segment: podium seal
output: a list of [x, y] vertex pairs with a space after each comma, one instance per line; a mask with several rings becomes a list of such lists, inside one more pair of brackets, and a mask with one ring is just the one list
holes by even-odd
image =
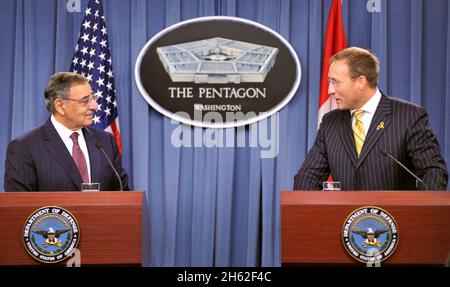
[[352, 257], [361, 262], [368, 263], [379, 263], [385, 260], [394, 253], [398, 243], [399, 238], [398, 233], [398, 228], [394, 218], [386, 211], [378, 207], [372, 206], [366, 206], [353, 211], [347, 218], [344, 223], [342, 231], [342, 238], [343, 244], [346, 250]]
[[23, 242], [26, 250], [34, 259], [44, 263], [56, 263], [64, 260], [72, 253], [79, 243], [80, 235], [80, 231], [79, 226], [74, 216], [68, 211], [63, 208], [55, 206], [46, 206], [35, 211], [30, 215], [25, 224], [23, 231]]

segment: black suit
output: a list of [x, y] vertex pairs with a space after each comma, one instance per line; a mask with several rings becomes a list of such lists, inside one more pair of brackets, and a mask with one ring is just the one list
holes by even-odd
[[307, 155], [303, 164], [294, 179], [294, 190], [315, 190], [322, 189], [322, 182], [327, 180], [330, 172], [334, 181], [340, 181], [343, 190], [401, 190], [416, 189], [415, 179], [391, 159], [381, 153], [382, 150], [388, 152], [409, 168], [423, 180], [430, 190], [441, 190], [447, 188], [448, 174], [445, 162], [441, 155], [438, 141], [431, 128], [426, 111], [422, 108], [407, 102], [382, 95], [381, 99], [371, 122], [359, 159], [358, 160], [353, 135], [351, 113], [347, 110], [334, 110], [325, 115], [319, 129], [314, 145]]
[[[43, 125], [10, 142], [5, 163], [5, 174], [4, 185], [5, 191], [77, 191], [81, 190], [82, 179], [73, 159], [49, 118]], [[123, 183], [124, 190], [128, 190], [128, 178], [126, 172], [121, 166], [121, 159], [116, 142], [111, 134], [97, 129], [87, 127], [83, 129], [83, 133], [89, 153], [91, 176], [91, 182], [100, 183], [100, 190], [119, 190], [119, 183], [107, 160], [95, 146], [96, 140], [100, 143], [118, 171]], [[90, 134], [84, 130], [89, 128]]]

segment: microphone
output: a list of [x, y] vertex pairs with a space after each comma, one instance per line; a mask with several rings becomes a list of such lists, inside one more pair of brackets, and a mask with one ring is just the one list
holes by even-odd
[[110, 159], [106, 153], [102, 145], [96, 140], [91, 131], [88, 130], [88, 128], [85, 128], [86, 132], [95, 140], [95, 145], [97, 149], [99, 149], [107, 160], [110, 166], [114, 172], [118, 180], [120, 188], [120, 191], [123, 191], [123, 186], [122, 181], [118, 172], [114, 166]]
[[421, 179], [416, 175], [409, 169], [394, 157], [392, 155], [387, 152], [383, 150], [381, 150], [381, 153], [386, 156], [393, 160], [394, 161], [399, 165], [411, 175], [416, 179], [416, 181], [420, 182], [427, 191], [428, 189], [428, 187], [427, 186], [422, 179]]

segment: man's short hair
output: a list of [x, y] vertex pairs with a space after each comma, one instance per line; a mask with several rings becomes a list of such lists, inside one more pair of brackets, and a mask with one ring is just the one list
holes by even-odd
[[87, 83], [87, 79], [81, 75], [71, 72], [60, 72], [51, 76], [47, 84], [45, 91], [45, 101], [47, 110], [52, 114], [55, 112], [54, 101], [59, 98], [60, 99], [67, 100], [69, 96], [70, 89], [73, 85], [78, 84], [82, 84]]
[[379, 61], [377, 57], [369, 51], [365, 49], [357, 47], [350, 47], [339, 52], [333, 55], [330, 59], [329, 63], [331, 64], [336, 61], [345, 60], [348, 66], [351, 78], [355, 78], [361, 76], [365, 76], [370, 86], [374, 88], [376, 87], [378, 82], [379, 66]]

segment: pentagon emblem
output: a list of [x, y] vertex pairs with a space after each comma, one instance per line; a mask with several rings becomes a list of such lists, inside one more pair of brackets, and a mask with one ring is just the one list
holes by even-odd
[[74, 216], [68, 211], [60, 207], [54, 206], [47, 206], [37, 210], [30, 215], [25, 224], [23, 231], [23, 241], [26, 251], [35, 259], [44, 263], [56, 263], [68, 258], [77, 246], [80, 238], [80, 231], [79, 226]]
[[163, 66], [173, 82], [217, 83], [233, 83], [256, 82], [264, 82], [266, 76], [275, 63], [278, 48], [218, 37], [161, 47], [156, 49]]
[[386, 211], [378, 207], [372, 206], [366, 206], [355, 211], [350, 214], [345, 221], [342, 232], [342, 236], [343, 244], [346, 250], [352, 257], [361, 262], [368, 263], [378, 263], [383, 261], [393, 254], [397, 246], [399, 238], [397, 225], [393, 217]]

